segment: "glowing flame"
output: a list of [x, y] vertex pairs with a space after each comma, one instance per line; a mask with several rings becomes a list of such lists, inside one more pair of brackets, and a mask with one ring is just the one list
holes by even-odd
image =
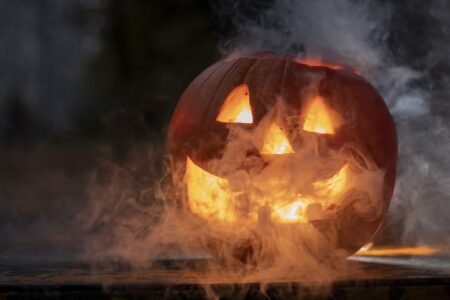
[[364, 247], [358, 251], [355, 255], [362, 256], [426, 256], [438, 253], [441, 251], [437, 248], [426, 246], [421, 246], [417, 247], [406, 247], [384, 248], [378, 248], [364, 249]]
[[323, 134], [334, 134], [335, 132], [333, 127], [332, 120], [329, 110], [326, 105], [322, 97], [316, 96], [306, 108], [304, 115], [305, 119], [303, 127], [303, 130]]
[[[235, 223], [241, 220], [246, 221], [257, 222], [261, 212], [270, 212], [270, 219], [276, 223], [306, 223], [314, 216], [314, 210], [306, 212], [311, 204], [321, 207], [324, 202], [331, 203], [341, 198], [349, 184], [350, 170], [347, 164], [341, 167], [338, 172], [328, 178], [316, 181], [311, 183], [312, 190], [304, 190], [301, 194], [280, 194], [279, 188], [285, 188], [285, 186], [276, 184], [272, 186], [265, 177], [263, 184], [265, 188], [263, 194], [252, 192], [252, 187], [257, 187], [262, 184], [256, 178], [246, 187], [246, 191], [235, 191], [231, 188], [230, 179], [217, 176], [210, 173], [194, 163], [188, 156], [186, 162], [186, 171], [184, 176], [187, 192], [187, 202], [191, 212], [206, 220]], [[264, 153], [272, 154], [291, 153], [292, 149], [286, 138], [278, 126], [272, 125], [268, 131]], [[242, 199], [236, 196], [244, 194], [248, 205], [244, 210], [240, 210], [238, 205]], [[303, 193], [307, 193], [306, 198]]]
[[211, 174], [205, 171], [194, 163], [189, 157], [187, 157], [186, 164], [186, 171], [184, 179], [185, 183], [187, 183], [187, 189], [188, 203], [191, 211], [195, 214], [206, 219], [216, 219], [224, 221], [233, 222], [235, 219], [231, 205], [232, 194], [229, 188], [228, 180], [219, 177]]
[[280, 223], [294, 223], [304, 221], [304, 211], [307, 205], [305, 199], [299, 198], [292, 202], [281, 206], [274, 207], [272, 211], [272, 219]]
[[[346, 188], [349, 169], [345, 164], [336, 174], [329, 178], [312, 183], [314, 193], [307, 198], [299, 194], [288, 202], [279, 199], [279, 191], [274, 187], [269, 190], [265, 191], [264, 195], [255, 195], [249, 194], [247, 199], [250, 205], [245, 213], [245, 216], [242, 220], [250, 220], [256, 223], [261, 207], [269, 208], [271, 220], [277, 223], [291, 223], [308, 222], [309, 218], [306, 213], [308, 206], [312, 203], [318, 204], [326, 197], [332, 200], [338, 198]], [[186, 163], [186, 172], [184, 177], [184, 181], [187, 187], [187, 194], [188, 204], [191, 212], [204, 219], [209, 220], [224, 221], [230, 223], [236, 222], [244, 216], [240, 213], [238, 218], [237, 209], [234, 205], [236, 197], [239, 193], [231, 190], [229, 180], [214, 175], [204, 170], [198, 166], [187, 156]]]
[[225, 100], [222, 106], [216, 119], [216, 121], [226, 123], [238, 123], [253, 124], [253, 117], [251, 109], [249, 95], [249, 91], [248, 87], [245, 83], [238, 86], [232, 90]]
[[347, 185], [347, 179], [349, 170], [348, 169], [348, 165], [344, 165], [339, 171], [338, 173], [327, 179], [318, 181], [313, 183], [313, 187], [314, 187], [316, 191], [316, 195], [323, 197], [334, 197], [340, 194], [344, 190]]
[[285, 154], [294, 153], [293, 149], [286, 136], [282, 131], [276, 124], [272, 123], [267, 132], [264, 139], [263, 145], [261, 149], [261, 154]]
[[327, 67], [334, 70], [338, 70], [342, 69], [342, 66], [337, 64], [335, 64], [325, 63], [317, 59], [300, 59], [296, 61], [299, 63], [313, 67]]
[[335, 70], [344, 70], [352, 72], [356, 74], [360, 74], [360, 71], [352, 68], [353, 67], [338, 65], [340, 64], [334, 63], [324, 62], [318, 59], [310, 58], [307, 58], [296, 60], [296, 62], [312, 67], [326, 67]]

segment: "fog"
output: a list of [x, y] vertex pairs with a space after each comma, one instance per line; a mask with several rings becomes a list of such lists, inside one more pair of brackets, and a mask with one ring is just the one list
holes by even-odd
[[[36, 18], [36, 9], [20, 9], [21, 4], [5, 5], [3, 16], [17, 15], [20, 19], [20, 40], [2, 33], [1, 41], [16, 40], [16, 48], [2, 51], [0, 58], [3, 64], [0, 92], [2, 143], [1, 222], [0, 231], [4, 243], [0, 247], [1, 260], [9, 263], [31, 261], [85, 260], [91, 263], [120, 261], [137, 268], [147, 267], [161, 257], [173, 258], [183, 254], [206, 257], [197, 241], [202, 232], [196, 223], [183, 223], [173, 209], [166, 157], [165, 141], [170, 115], [184, 87], [207, 65], [204, 59], [195, 67], [188, 53], [202, 54], [201, 50], [217, 46], [221, 55], [208, 54], [209, 61], [266, 51], [304, 58], [313, 58], [344, 65], [356, 70], [376, 88], [385, 100], [396, 123], [399, 146], [398, 174], [395, 190], [384, 226], [375, 238], [375, 245], [432, 245], [448, 250], [450, 231], [450, 161], [448, 155], [450, 148], [450, 116], [449, 109], [450, 59], [448, 50], [450, 46], [450, 5], [445, 1], [410, 1], [404, 4], [385, 1], [300, 1], [276, 0], [255, 5], [245, 1], [211, 1], [210, 5], [220, 42], [193, 43], [195, 35], [181, 34], [179, 39], [170, 40], [170, 27], [160, 35], [153, 32], [151, 38], [158, 41], [152, 50], [163, 57], [163, 45], [169, 45], [178, 65], [165, 68], [155, 63], [150, 76], [138, 68], [140, 62], [152, 60], [143, 55], [116, 68], [101, 60], [99, 66], [109, 66], [91, 76], [81, 77], [80, 66], [99, 57], [113, 61], [124, 52], [102, 51], [98, 34], [106, 28], [100, 23], [88, 23], [81, 33], [58, 19], [64, 19], [65, 5], [52, 3], [41, 11], [56, 9], [52, 20]], [[77, 127], [77, 112], [72, 108], [97, 98], [102, 100], [96, 122]], [[5, 102], [19, 97], [30, 121], [38, 120], [22, 132], [12, 109], [8, 114]], [[89, 135], [102, 125], [102, 135], [87, 139], [72, 136], [65, 146], [49, 141], [48, 132], [57, 132], [58, 137], [73, 131]], [[54, 37], [53, 43], [26, 43], [35, 36], [30, 33], [38, 19], [46, 36]], [[322, 270], [315, 275], [327, 274], [326, 279], [333, 280], [337, 274], [313, 263], [297, 275], [307, 275], [310, 269]], [[93, 92], [85, 100], [78, 88], [92, 82], [102, 87], [102, 92]], [[239, 278], [244, 282], [250, 280], [271, 280], [265, 274], [248, 272]], [[234, 267], [222, 270], [214, 263], [209, 267], [224, 278], [236, 275]], [[199, 46], [186, 54], [178, 55], [182, 48], [194, 44]], [[102, 2], [81, 1], [95, 11]], [[15, 137], [26, 135], [24, 143], [16, 144]], [[119, 87], [105, 97], [104, 89]], [[193, 33], [208, 35], [193, 25]], [[40, 83], [41, 78], [49, 78], [47, 87]], [[339, 265], [335, 270], [346, 271], [346, 266]], [[87, 116], [91, 110], [82, 110], [80, 115]], [[110, 105], [103, 112], [103, 103]]]

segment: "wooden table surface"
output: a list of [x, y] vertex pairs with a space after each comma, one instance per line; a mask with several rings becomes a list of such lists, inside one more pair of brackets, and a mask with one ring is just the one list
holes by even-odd
[[[293, 278], [273, 278], [269, 283], [253, 282], [238, 282], [231, 277], [212, 275], [204, 270], [207, 262], [203, 259], [177, 260], [160, 261], [150, 269], [133, 269], [125, 265], [105, 265], [94, 267], [89, 264], [78, 262], [61, 262], [50, 264], [10, 264], [0, 261], [0, 295], [16, 298], [39, 298], [43, 295], [52, 295], [56, 298], [70, 296], [74, 298], [113, 298], [126, 299], [130, 298], [179, 299], [195, 299], [225, 295], [229, 298], [242, 297], [252, 299], [266, 299], [267, 294], [273, 299], [298, 298], [301, 293], [304, 283]], [[320, 296], [329, 299], [422, 299], [426, 297], [430, 299], [450, 299], [450, 258], [445, 256], [409, 257], [383, 257], [353, 256], [348, 259], [349, 271], [344, 273], [326, 288], [326, 293]]]

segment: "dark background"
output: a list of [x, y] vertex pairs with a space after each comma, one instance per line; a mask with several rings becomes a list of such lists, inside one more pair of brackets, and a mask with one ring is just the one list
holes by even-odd
[[[31, 146], [43, 141], [78, 139], [110, 142], [117, 139], [145, 139], [155, 134], [163, 134], [178, 97], [191, 80], [203, 69], [220, 57], [217, 46], [219, 35], [211, 13], [210, 5], [205, 1], [74, 1], [46, 1], [4, 1], [1, 8], [2, 20], [2, 90], [1, 111], [2, 117], [0, 132], [2, 141], [12, 144]], [[126, 157], [126, 152], [117, 156]]]
[[[215, 1], [187, 0], [183, 1], [105, 0], [1, 0], [0, 5], [0, 259], [11, 260], [16, 257], [38, 259], [54, 252], [55, 256], [83, 250], [82, 239], [103, 231], [112, 223], [125, 216], [129, 203], [119, 199], [132, 198], [143, 205], [152, 201], [152, 187], [163, 174], [165, 137], [170, 117], [181, 94], [192, 79], [233, 47], [232, 38], [240, 29], [234, 25], [237, 11], [242, 19], [257, 20], [260, 12], [271, 5], [272, 1]], [[408, 64], [419, 70], [425, 70], [429, 76], [418, 84], [435, 86], [435, 94], [448, 84], [449, 63], [428, 65], [428, 41], [442, 40], [446, 46], [450, 35], [427, 13], [430, 3], [425, 1], [395, 1], [387, 46], [396, 62]], [[430, 106], [435, 114], [447, 117], [450, 102], [434, 101]], [[391, 222], [391, 228], [380, 241], [399, 242], [395, 224]], [[302, 51], [300, 43], [293, 51]]]
[[[162, 176], [165, 138], [169, 120], [179, 97], [190, 81], [209, 65], [221, 57], [218, 50], [219, 33], [209, 3], [205, 1], [149, 1], [135, 0], [127, 1], [65, 0], [21, 1], [0, 1], [0, 258], [8, 260], [18, 256], [37, 260], [50, 251], [58, 254], [82, 250], [77, 240], [86, 235], [104, 230], [117, 217], [115, 206], [122, 212], [121, 198], [134, 197], [144, 202], [152, 201], [140, 196], [143, 189], [153, 187], [157, 179]], [[106, 195], [114, 186], [119, 190]]]

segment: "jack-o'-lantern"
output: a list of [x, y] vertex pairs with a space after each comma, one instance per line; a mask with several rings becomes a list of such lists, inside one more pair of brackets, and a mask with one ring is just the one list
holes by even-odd
[[232, 248], [235, 257], [247, 259], [258, 247], [258, 241], [269, 235], [286, 235], [288, 240], [303, 239], [307, 245], [314, 238], [310, 235], [322, 236], [321, 243], [330, 243], [329, 249], [341, 249], [348, 255], [355, 251], [368, 241], [381, 225], [393, 192], [396, 171], [397, 145], [394, 123], [382, 98], [370, 84], [354, 72], [338, 67], [298, 61], [288, 57], [265, 54], [220, 61], [201, 73], [189, 86], [180, 99], [170, 124], [168, 144], [176, 194], [182, 210], [205, 224], [213, 234], [212, 239], [224, 244], [235, 237]]

